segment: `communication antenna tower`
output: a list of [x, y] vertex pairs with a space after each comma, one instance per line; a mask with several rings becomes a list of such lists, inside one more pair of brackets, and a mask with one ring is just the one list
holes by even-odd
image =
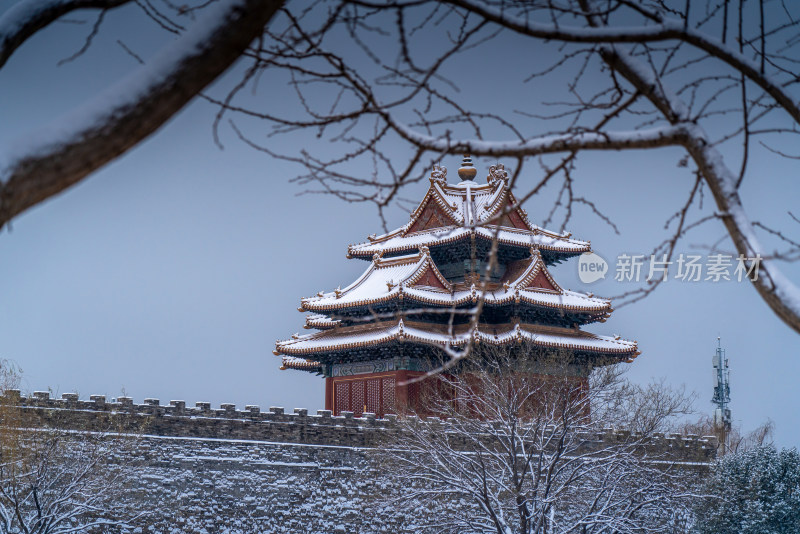
[[713, 368], [714, 393], [711, 402], [717, 406], [714, 412], [714, 425], [721, 435], [721, 443], [724, 451], [724, 447], [727, 435], [731, 428], [731, 411], [729, 407], [730, 400], [729, 367], [729, 362], [724, 350], [721, 346], [721, 340], [718, 336], [718, 344], [715, 355], [712, 360]]

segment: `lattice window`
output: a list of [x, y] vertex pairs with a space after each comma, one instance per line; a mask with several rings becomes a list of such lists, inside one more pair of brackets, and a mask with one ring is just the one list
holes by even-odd
[[335, 411], [334, 415], [339, 415], [343, 411], [349, 410], [350, 399], [349, 390], [349, 382], [335, 382], [334, 397], [335, 395]]
[[368, 379], [366, 382], [366, 404], [367, 412], [378, 414], [380, 413], [380, 378]]
[[396, 413], [395, 400], [395, 389], [396, 385], [395, 378], [384, 378], [382, 385], [383, 392], [382, 399], [382, 415], [389, 413]]
[[351, 409], [356, 417], [360, 417], [363, 413], [365, 405], [365, 380], [358, 380], [350, 382], [352, 386], [351, 396], [352, 400]]

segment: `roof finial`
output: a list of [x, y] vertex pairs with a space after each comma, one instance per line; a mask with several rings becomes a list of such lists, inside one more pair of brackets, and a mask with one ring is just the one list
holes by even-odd
[[447, 169], [439, 164], [434, 164], [431, 173], [430, 180], [433, 184], [433, 182], [437, 182], [442, 185], [446, 185], [447, 181], [446, 177]]
[[464, 155], [461, 166], [458, 170], [458, 174], [459, 178], [463, 181], [467, 181], [474, 180], [477, 173], [477, 169], [473, 166], [472, 159], [468, 153]]
[[489, 174], [487, 177], [487, 182], [491, 184], [495, 184], [499, 182], [503, 182], [507, 187], [508, 183], [508, 172], [504, 170], [504, 165], [498, 162], [497, 164], [490, 166], [489, 170]]

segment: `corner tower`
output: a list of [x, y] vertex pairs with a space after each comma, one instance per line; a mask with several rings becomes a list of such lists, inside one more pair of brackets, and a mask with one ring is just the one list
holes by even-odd
[[[369, 261], [366, 271], [348, 287], [302, 299], [299, 311], [307, 312], [305, 328], [318, 331], [277, 342], [274, 354], [282, 357], [282, 369], [296, 369], [325, 376], [325, 406], [337, 415], [343, 411], [383, 415], [414, 409], [422, 390], [430, 381], [406, 384], [407, 379], [423, 375], [447, 359], [446, 350], [461, 350], [472, 341], [503, 346], [524, 342], [545, 354], [568, 352], [582, 363], [575, 379], [585, 381], [592, 367], [620, 361], [631, 361], [639, 354], [636, 342], [580, 331], [580, 325], [606, 321], [612, 310], [609, 300], [562, 289], [548, 272], [550, 266], [590, 250], [590, 243], [533, 226], [509, 189], [508, 176], [501, 164], [491, 167], [485, 184], [474, 182], [477, 172], [468, 154], [458, 171], [460, 182], [448, 185], [445, 167], [434, 166], [428, 190], [406, 225], [382, 236], [370, 235], [367, 242], [349, 246], [347, 257]], [[482, 297], [483, 307], [476, 327], [470, 323], [471, 311]], [[496, 267], [487, 269], [493, 241], [497, 240]]]

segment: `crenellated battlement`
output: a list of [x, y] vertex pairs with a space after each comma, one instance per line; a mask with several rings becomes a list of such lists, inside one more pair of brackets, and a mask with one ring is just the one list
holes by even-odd
[[376, 447], [385, 432], [370, 432], [393, 428], [395, 416], [391, 415], [379, 420], [372, 413], [356, 419], [350, 411], [334, 417], [330, 410], [318, 410], [315, 415], [309, 414], [307, 409], [296, 408], [292, 413], [287, 413], [283, 407], [270, 407], [268, 411], [262, 411], [258, 405], [248, 405], [241, 411], [233, 403], [222, 403], [218, 409], [212, 408], [209, 402], [198, 402], [192, 407], [182, 400], [173, 400], [163, 406], [158, 398], [145, 398], [142, 403], [135, 403], [132, 397], [118, 397], [109, 401], [105, 395], [91, 395], [87, 401], [72, 393], [63, 393], [60, 398], [52, 398], [49, 392], [37, 391], [26, 397], [16, 390], [8, 390], [2, 399], [6, 404], [27, 410], [39, 420], [39, 424], [64, 429], [94, 431], [116, 430], [171, 437], [210, 438], [360, 447]]
[[267, 412], [261, 411], [260, 405], [246, 405], [243, 410], [238, 410], [234, 403], [222, 403], [218, 409], [212, 409], [210, 402], [198, 401], [194, 407], [188, 406], [185, 400], [171, 400], [168, 405], [162, 405], [159, 398], [146, 398], [139, 404], [133, 402], [133, 397], [121, 396], [108, 401], [106, 395], [90, 395], [88, 400], [83, 400], [75, 393], [63, 393], [60, 398], [52, 398], [49, 391], [35, 391], [29, 397], [23, 396], [19, 390], [7, 390], [3, 399], [12, 405], [29, 408], [88, 411], [97, 413], [198, 418], [238, 419], [257, 422], [280, 423], [300, 422], [333, 426], [392, 426], [398, 416], [390, 414], [380, 419], [374, 414], [366, 413], [361, 417], [354, 417], [353, 412], [344, 412], [339, 416], [333, 416], [331, 410], [317, 410], [316, 415], [309, 415], [307, 408], [295, 408], [292, 413], [286, 412], [284, 407], [270, 406]]
[[[63, 393], [60, 398], [52, 398], [49, 392], [37, 391], [26, 397], [16, 390], [8, 390], [2, 399], [6, 405], [30, 410], [44, 425], [73, 430], [101, 431], [111, 429], [159, 436], [176, 437], [230, 439], [329, 446], [374, 447], [386, 442], [391, 433], [398, 430], [397, 415], [387, 415], [384, 419], [368, 413], [356, 418], [352, 412], [344, 412], [339, 416], [333, 416], [330, 410], [317, 410], [316, 414], [309, 414], [307, 409], [297, 408], [288, 414], [283, 407], [271, 407], [265, 412], [256, 405], [247, 405], [241, 411], [233, 403], [224, 403], [214, 410], [209, 402], [198, 402], [192, 407], [182, 400], [173, 400], [163, 406], [158, 398], [145, 398], [142, 403], [135, 403], [132, 397], [119, 397], [110, 401], [103, 395], [91, 395], [88, 400], [82, 400], [76, 393]], [[655, 434], [646, 440], [648, 453], [673, 460], [687, 462], [709, 462], [716, 457], [717, 437], [673, 434]], [[582, 435], [584, 446], [589, 449], [600, 448], [612, 443], [622, 443], [638, 437], [630, 431], [607, 428]], [[448, 424], [437, 420], [430, 424], [440, 424], [445, 432]]]

